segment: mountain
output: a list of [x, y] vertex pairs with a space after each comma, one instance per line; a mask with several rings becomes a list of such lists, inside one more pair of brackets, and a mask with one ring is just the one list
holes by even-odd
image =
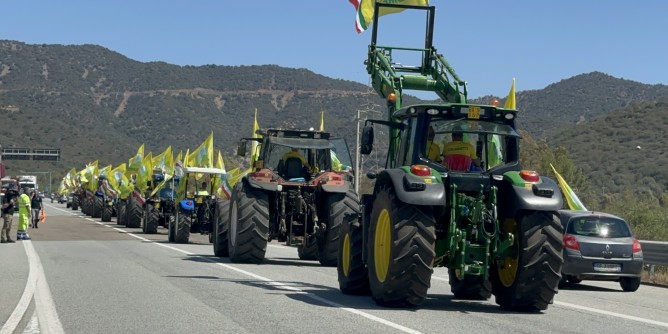
[[357, 109], [366, 104], [381, 110], [378, 96], [364, 84], [348, 81], [331, 79], [304, 69], [293, 69], [270, 65], [262, 66], [177, 66], [161, 62], [141, 63], [99, 46], [31, 45], [14, 41], [0, 41], [0, 142], [4, 147], [61, 148], [62, 162], [18, 161], [7, 166], [16, 169], [58, 169], [81, 168], [86, 163], [100, 158], [100, 165], [124, 163], [143, 142], [147, 151], [161, 152], [170, 144], [176, 150], [195, 147], [213, 130], [215, 147], [231, 155], [238, 138], [251, 136], [254, 109], [258, 109], [258, 122], [263, 127], [319, 127], [321, 110], [325, 113], [325, 126], [354, 145], [355, 127], [350, 125], [357, 116]]
[[660, 198], [662, 193], [668, 192], [668, 156], [668, 98], [657, 101], [647, 101], [619, 109], [586, 123], [580, 124], [563, 131], [554, 136], [553, 142], [569, 150], [569, 156], [588, 176], [591, 183], [597, 186], [598, 191], [603, 194], [618, 194], [631, 190]]
[[[61, 148], [62, 162], [8, 161], [8, 174], [19, 174], [28, 171], [54, 171], [53, 179], [58, 179], [72, 167], [82, 169], [85, 163], [99, 159], [100, 166], [125, 162], [143, 142], [147, 151], [161, 152], [170, 144], [175, 151], [196, 147], [213, 130], [215, 147], [223, 151], [228, 167], [241, 163], [234, 155], [237, 139], [251, 135], [254, 110], [258, 109], [258, 121], [261, 127], [307, 128], [320, 126], [320, 111], [325, 113], [325, 129], [337, 136], [345, 137], [354, 156], [357, 115], [384, 119], [385, 103], [366, 84], [329, 78], [305, 69], [286, 68], [273, 65], [251, 66], [180, 66], [159, 62], [142, 63], [97, 45], [33, 45], [15, 41], [0, 40], [0, 144], [4, 147]], [[517, 104], [520, 110], [518, 125], [536, 139], [565, 147], [570, 155], [596, 183], [594, 187], [606, 187], [606, 191], [621, 189], [620, 179], [645, 181], [625, 184], [660, 191], [666, 187], [664, 174], [651, 172], [647, 161], [655, 159], [657, 150], [668, 145], [664, 129], [653, 128], [662, 124], [662, 99], [668, 99], [668, 85], [649, 85], [613, 77], [599, 72], [591, 72], [562, 80], [541, 90], [517, 91]], [[634, 146], [649, 147], [639, 152], [626, 150], [610, 151], [619, 133]], [[643, 135], [639, 143], [625, 129], [634, 129]], [[419, 102], [415, 97], [405, 96], [405, 104]], [[486, 104], [494, 97], [488, 96], [476, 100]], [[644, 155], [652, 148], [652, 156]]]
[[518, 119], [518, 126], [528, 130], [537, 138], [549, 138], [577, 124], [588, 123], [601, 116], [642, 101], [655, 100], [668, 97], [668, 85], [648, 85], [629, 80], [619, 79], [600, 72], [592, 72], [575, 76], [550, 85], [541, 90], [519, 91], [516, 96], [518, 109], [522, 112]]

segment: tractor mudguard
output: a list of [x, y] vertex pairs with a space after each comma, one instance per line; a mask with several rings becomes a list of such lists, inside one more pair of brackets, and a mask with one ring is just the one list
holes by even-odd
[[245, 177], [239, 182], [243, 182], [249, 185], [254, 188], [266, 190], [272, 192], [277, 192], [278, 190], [278, 183], [259, 182], [246, 177]]
[[331, 185], [323, 184], [322, 186], [322, 190], [329, 193], [347, 193], [350, 188], [350, 184], [347, 182], [343, 185]]
[[407, 173], [401, 169], [388, 169], [383, 171], [378, 175], [378, 179], [376, 183], [376, 187], [386, 182], [385, 178], [390, 179], [397, 196], [402, 202], [413, 205], [430, 206], [444, 206], [446, 201], [445, 186], [441, 183], [433, 183], [425, 182], [425, 178], [420, 177]]
[[100, 191], [96, 191], [95, 194], [95, 196], [102, 197], [104, 197], [104, 193], [103, 193]]
[[[559, 187], [556, 182], [549, 178], [541, 176], [541, 183], [529, 186], [520, 186], [507, 184], [512, 191], [513, 197], [508, 207], [510, 211], [506, 213], [512, 217], [519, 210], [546, 211], [555, 211], [561, 209], [563, 205], [562, 195]], [[551, 190], [554, 193], [550, 196], [544, 193]]]
[[194, 200], [190, 199], [184, 199], [180, 201], [179, 202], [179, 206], [182, 211], [190, 212], [194, 210]]

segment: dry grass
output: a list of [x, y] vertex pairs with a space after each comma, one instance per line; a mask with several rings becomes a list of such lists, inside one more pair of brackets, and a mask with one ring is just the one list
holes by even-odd
[[656, 266], [655, 270], [654, 275], [650, 276], [649, 268], [643, 270], [642, 277], [642, 282], [654, 284], [668, 287], [668, 267], [664, 266]]

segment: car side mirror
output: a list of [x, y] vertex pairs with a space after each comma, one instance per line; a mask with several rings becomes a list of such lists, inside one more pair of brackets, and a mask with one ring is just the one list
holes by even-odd
[[238, 144], [237, 151], [237, 155], [242, 157], [246, 155], [246, 150], [247, 141], [245, 140], [241, 140]]
[[364, 126], [363, 131], [362, 129], [361, 142], [360, 153], [364, 155], [367, 155], [372, 151], [373, 147], [374, 135], [374, 131], [372, 126]]

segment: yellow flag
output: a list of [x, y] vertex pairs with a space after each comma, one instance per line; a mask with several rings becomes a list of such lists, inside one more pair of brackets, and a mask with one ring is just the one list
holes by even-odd
[[319, 128], [320, 131], [324, 131], [324, 111], [321, 111], [320, 130]]
[[516, 110], [516, 103], [515, 82], [515, 78], [513, 78], [512, 84], [507, 98], [504, 104], [504, 109], [509, 109]]
[[[356, 12], [356, 29], [358, 33], [365, 31], [373, 22], [376, 0], [351, 0], [350, 2], [355, 6]], [[378, 2], [406, 5], [423, 6], [429, 6], [429, 0], [386, 0], [384, 1], [378, 0]], [[379, 17], [385, 15], [403, 11], [403, 9], [391, 8], [381, 8], [381, 12], [379, 13]]]
[[131, 158], [129, 160], [127, 167], [127, 171], [131, 173], [136, 172], [139, 168], [143, 161], [144, 155], [144, 144], [142, 144], [138, 149], [137, 153]]
[[168, 146], [166, 150], [152, 158], [152, 166], [155, 171], [159, 171], [164, 174], [173, 175], [174, 168], [174, 164], [172, 150], [171, 146]]
[[[213, 192], [218, 193], [220, 192], [220, 188], [224, 179], [225, 179], [228, 173], [224, 174], [212, 176], [212, 186]], [[221, 151], [219, 149], [218, 151], [217, 159], [216, 163], [215, 168], [225, 170], [225, 167]]]
[[139, 167], [137, 173], [135, 188], [139, 190], [143, 194], [146, 190], [148, 186], [147, 183], [152, 180], [152, 154], [148, 153], [144, 158], [141, 165]]
[[576, 210], [587, 211], [586, 207], [583, 204], [575, 193], [566, 182], [563, 178], [556, 170], [554, 166], [551, 163], [550, 165], [557, 178], [559, 184], [561, 188], [568, 205], [571, 210]]
[[187, 160], [187, 166], [198, 167], [213, 167], [214, 159], [213, 150], [213, 130], [211, 133], [198, 148], [188, 155]]
[[[259, 156], [259, 143], [255, 141], [251, 141], [251, 166], [253, 166], [257, 160]], [[260, 135], [256, 133], [260, 128], [257, 119], [257, 109], [255, 109], [254, 120], [251, 139], [252, 138], [260, 138]]]

